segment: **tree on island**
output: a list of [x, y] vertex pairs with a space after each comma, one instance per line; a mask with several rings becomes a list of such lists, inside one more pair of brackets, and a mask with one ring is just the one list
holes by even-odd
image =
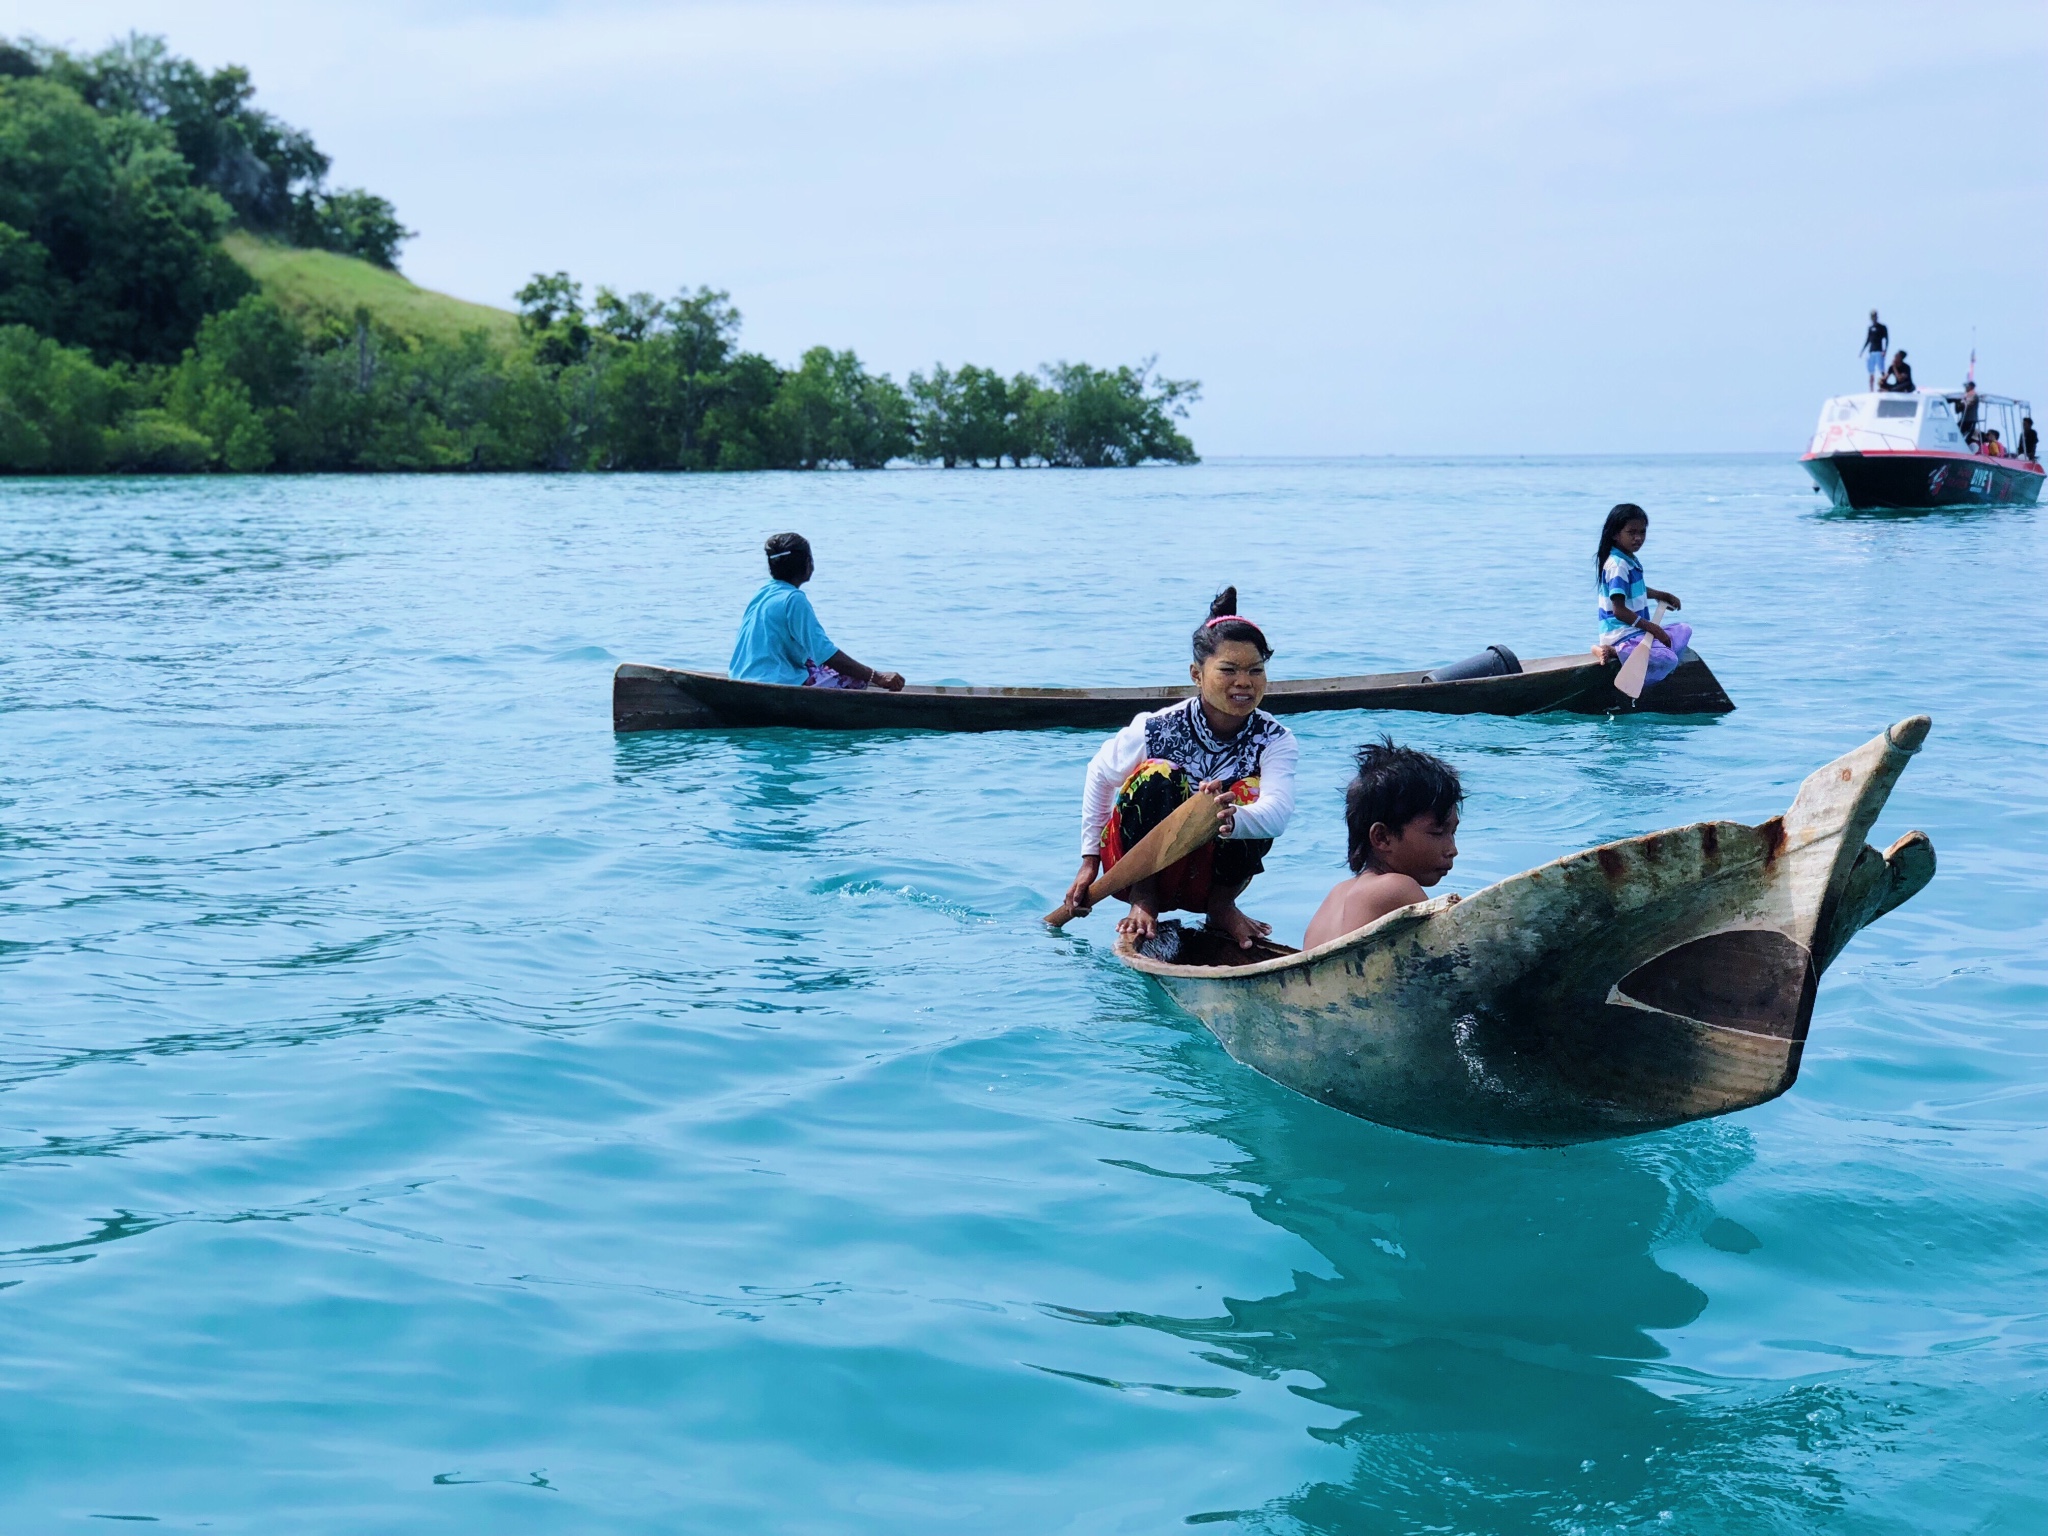
[[89, 350], [100, 362], [175, 362], [208, 313], [236, 302], [255, 285], [217, 244], [232, 220], [231, 210], [215, 193], [191, 185], [187, 166], [162, 128], [132, 114], [101, 114], [54, 80], [0, 76], [0, 324], [25, 325], [40, 335]]
[[304, 247], [328, 249], [394, 268], [398, 249], [409, 236], [388, 200], [359, 189], [327, 190], [324, 184], [331, 162], [308, 134], [253, 106], [255, 88], [245, 67], [231, 65], [208, 73], [193, 62], [171, 54], [162, 37], [133, 34], [97, 53], [81, 57], [32, 45], [12, 44], [0, 69], [29, 70], [73, 91], [88, 105], [111, 116], [130, 116], [163, 126], [189, 166], [193, 183], [221, 197], [242, 227]]
[[1200, 395], [1197, 382], [1162, 379], [1154, 374], [1155, 358], [1136, 366], [1105, 369], [1064, 362], [1040, 368], [1037, 378], [1022, 373], [1007, 381], [994, 371], [967, 365], [955, 372], [937, 366], [930, 375], [912, 373], [909, 381], [916, 458], [948, 467], [1031, 463], [1072, 468], [1126, 467], [1150, 461], [1185, 463], [1197, 461], [1192, 444], [1173, 424]]

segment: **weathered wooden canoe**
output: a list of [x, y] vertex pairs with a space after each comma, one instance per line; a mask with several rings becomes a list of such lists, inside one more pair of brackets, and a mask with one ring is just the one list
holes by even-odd
[[1807, 778], [1787, 813], [1756, 826], [1712, 821], [1616, 842], [1549, 863], [1473, 894], [1421, 902], [1305, 953], [1267, 944], [1250, 964], [1195, 929], [1173, 964], [1118, 946], [1125, 963], [1156, 978], [1179, 1005], [1201, 1020], [1234, 1058], [1293, 1090], [1370, 1121], [1440, 1138], [1514, 1145], [1559, 1145], [1641, 1133], [1756, 1105], [1787, 1091], [1797, 1076], [1820, 974], [1855, 933], [1926, 886], [1936, 868], [1932, 843], [1915, 830], [1880, 854], [1864, 840], [1930, 722], [1911, 717]]
[[[926, 729], [959, 732], [1121, 726], [1141, 711], [1165, 707], [1193, 692], [1189, 685], [1098, 689], [907, 686], [900, 692], [826, 689], [735, 681], [717, 673], [623, 664], [614, 673], [613, 714], [615, 731], [776, 726], [824, 730]], [[1518, 716], [1556, 710], [1587, 714], [1633, 709], [1668, 714], [1719, 714], [1735, 707], [1703, 659], [1688, 649], [1678, 668], [1633, 704], [1612, 687], [1618, 667], [1582, 653], [1527, 662], [1517, 674], [1428, 682], [1424, 671], [1272, 682], [1262, 707], [1276, 714], [1365, 709]]]

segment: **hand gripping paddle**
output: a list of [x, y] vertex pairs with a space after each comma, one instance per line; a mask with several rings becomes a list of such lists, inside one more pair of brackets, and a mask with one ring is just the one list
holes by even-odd
[[[1197, 791], [1090, 886], [1087, 899], [1091, 907], [1133, 884], [1158, 873], [1215, 838], [1221, 813], [1215, 795]], [[1065, 903], [1043, 918], [1048, 926], [1059, 928], [1078, 914], [1073, 906]]]

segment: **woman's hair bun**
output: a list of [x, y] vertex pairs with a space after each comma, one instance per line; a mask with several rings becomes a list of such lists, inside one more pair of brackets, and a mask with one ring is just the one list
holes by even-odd
[[1212, 600], [1207, 619], [1196, 629], [1192, 638], [1193, 656], [1198, 664], [1215, 653], [1219, 645], [1226, 641], [1246, 642], [1256, 646], [1262, 658], [1270, 659], [1273, 651], [1258, 627], [1237, 613], [1238, 591], [1232, 584], [1219, 591]]

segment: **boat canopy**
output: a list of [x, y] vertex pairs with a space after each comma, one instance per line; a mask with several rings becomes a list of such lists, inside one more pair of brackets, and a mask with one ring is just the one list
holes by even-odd
[[[1979, 391], [1977, 429], [1980, 437], [1995, 430], [2007, 455], [2017, 455], [2022, 439], [2022, 419], [2031, 418], [2031, 406], [2026, 400], [1987, 394]], [[1945, 403], [1954, 414], [1960, 415], [1963, 392], [1959, 390], [1940, 391], [1937, 397]]]

